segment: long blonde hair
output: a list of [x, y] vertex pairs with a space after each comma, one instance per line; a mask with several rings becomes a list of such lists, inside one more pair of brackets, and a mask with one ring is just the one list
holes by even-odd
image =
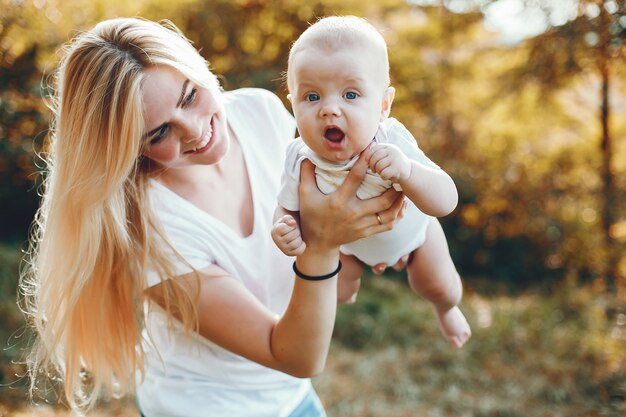
[[[143, 135], [145, 131], [142, 97], [143, 70], [149, 66], [163, 65], [174, 68], [198, 85], [208, 87], [217, 82], [203, 58], [175, 26], [168, 22], [158, 23], [135, 18], [120, 18], [102, 22], [69, 43], [55, 77], [54, 95], [50, 100], [54, 118], [44, 158], [46, 162], [42, 201], [31, 231], [30, 244], [20, 281], [21, 306], [37, 336], [28, 360], [32, 391], [41, 377], [61, 377], [68, 402], [76, 410], [89, 409], [99, 397], [117, 396], [134, 390], [137, 369], [143, 370], [142, 331], [144, 327], [144, 308], [147, 270], [155, 270], [166, 280], [171, 268], [155, 234], [162, 235], [148, 201], [149, 162], [141, 157]], [[182, 287], [171, 286], [165, 297], [166, 308], [177, 309], [176, 315], [187, 327], [196, 325], [192, 295]]]

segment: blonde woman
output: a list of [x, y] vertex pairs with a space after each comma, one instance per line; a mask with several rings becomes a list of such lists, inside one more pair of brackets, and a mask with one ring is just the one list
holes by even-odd
[[375, 199], [360, 202], [355, 193], [368, 165], [364, 156], [339, 191], [325, 197], [316, 189], [313, 166], [304, 164], [301, 190], [302, 234], [308, 248], [294, 260], [282, 254], [272, 243], [270, 230], [287, 142], [294, 137], [295, 121], [274, 94], [254, 88], [223, 92], [206, 62], [174, 26], [132, 18], [103, 21], [71, 42], [57, 72], [53, 122], [42, 203], [34, 225], [28, 262], [21, 281], [22, 306], [39, 337], [29, 359], [33, 388], [41, 377], [61, 377], [69, 404], [77, 411], [89, 409], [97, 399], [136, 391], [141, 411], [146, 417], [167, 416], [325, 416], [308, 378], [323, 371], [335, 318], [340, 244], [391, 229], [403, 206], [401, 195], [392, 190]]

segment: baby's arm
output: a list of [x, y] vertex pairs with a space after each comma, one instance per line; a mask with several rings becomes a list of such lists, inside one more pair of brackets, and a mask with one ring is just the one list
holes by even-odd
[[285, 254], [289, 256], [298, 256], [304, 252], [306, 245], [302, 239], [299, 222], [299, 212], [289, 211], [278, 205], [275, 211], [273, 219], [274, 221], [271, 231], [271, 235], [273, 240], [279, 249]]
[[453, 211], [458, 201], [458, 195], [456, 187], [451, 177], [444, 170], [428, 167], [410, 159], [404, 154], [400, 148], [392, 144], [374, 144], [371, 148], [370, 169], [384, 178], [400, 185], [404, 194], [423, 212], [434, 217], [442, 217]]

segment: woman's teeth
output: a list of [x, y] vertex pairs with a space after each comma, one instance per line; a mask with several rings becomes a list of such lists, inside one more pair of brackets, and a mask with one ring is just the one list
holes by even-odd
[[212, 135], [212, 126], [210, 125], [208, 130], [205, 135], [202, 141], [197, 145], [193, 151], [194, 152], [206, 146], [210, 140], [210, 139]]

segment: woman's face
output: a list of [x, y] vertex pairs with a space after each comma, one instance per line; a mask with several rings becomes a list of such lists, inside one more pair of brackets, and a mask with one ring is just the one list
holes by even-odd
[[166, 169], [178, 169], [196, 165], [209, 165], [217, 162], [227, 153], [229, 141], [226, 116], [217, 82], [214, 87], [206, 89], [194, 84], [177, 71], [167, 66], [155, 66], [146, 69], [143, 90], [144, 115], [147, 129], [143, 137], [146, 146], [143, 155]]

